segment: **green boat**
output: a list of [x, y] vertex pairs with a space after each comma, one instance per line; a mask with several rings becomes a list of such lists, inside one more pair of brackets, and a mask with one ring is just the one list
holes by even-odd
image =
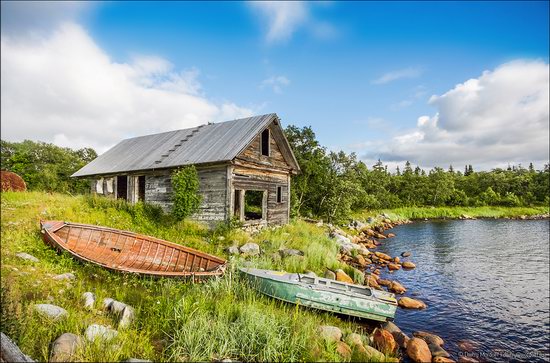
[[309, 275], [300, 274], [250, 268], [241, 268], [240, 270], [250, 283], [254, 289], [269, 296], [283, 301], [299, 305], [346, 315], [384, 322], [393, 320], [397, 307], [397, 302], [393, 293], [373, 289], [366, 286], [357, 285]]

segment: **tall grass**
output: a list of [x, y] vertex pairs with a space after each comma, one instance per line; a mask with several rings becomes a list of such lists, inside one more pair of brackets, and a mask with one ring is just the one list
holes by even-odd
[[[76, 361], [120, 361], [131, 357], [161, 361], [208, 361], [226, 358], [248, 361], [264, 361], [343, 360], [335, 351], [335, 346], [320, 341], [316, 329], [321, 324], [336, 325], [346, 331], [365, 332], [351, 321], [343, 321], [330, 314], [293, 306], [258, 294], [243, 283], [235, 270], [246, 263], [257, 267], [302, 272], [310, 270], [322, 275], [326, 269], [345, 268], [359, 280], [363, 275], [337, 261], [337, 249], [321, 228], [297, 220], [282, 228], [269, 228], [252, 237], [240, 230], [222, 228], [212, 231], [190, 221], [176, 222], [154, 208], [141, 204], [133, 206], [104, 199], [35, 192], [17, 193], [1, 193], [1, 288], [2, 330], [15, 340], [24, 352], [40, 362], [48, 360], [52, 341], [65, 331], [79, 335], [91, 324], [102, 324], [117, 329], [118, 320], [101, 309], [102, 300], [108, 296], [135, 307], [136, 320], [129, 328], [119, 330], [118, 335], [108, 346], [99, 342], [83, 345], [77, 352]], [[95, 224], [147, 234], [229, 258], [224, 251], [227, 246], [255, 242], [262, 247], [262, 256], [249, 258], [231, 257], [231, 267], [224, 277], [195, 284], [185, 280], [155, 279], [111, 272], [94, 265], [80, 263], [65, 255], [59, 255], [42, 241], [39, 232], [39, 219], [50, 219]], [[69, 314], [65, 320], [52, 322], [34, 313], [33, 304], [51, 303], [65, 308]], [[85, 291], [93, 291], [97, 297], [96, 308], [90, 311], [83, 308], [80, 298]], [[304, 251], [304, 257], [280, 257], [280, 248], [295, 248]], [[53, 275], [72, 271], [77, 278], [70, 282], [52, 280]], [[14, 256], [18, 252], [27, 252], [40, 259], [38, 264], [21, 260]]]

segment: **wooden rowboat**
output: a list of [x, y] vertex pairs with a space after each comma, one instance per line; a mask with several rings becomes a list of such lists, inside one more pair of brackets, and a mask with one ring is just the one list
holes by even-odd
[[250, 268], [239, 269], [251, 284], [253, 288], [266, 295], [284, 301], [295, 304], [331, 312], [368, 319], [378, 321], [392, 321], [396, 312], [397, 304], [394, 294], [388, 292], [376, 290], [366, 286], [357, 285], [314, 276], [300, 274]]
[[218, 257], [207, 254], [194, 249], [152, 237], [130, 232], [104, 227], [60, 221], [41, 221], [41, 231], [45, 242], [58, 250], [67, 252], [77, 259], [96, 264], [111, 270], [161, 277], [218, 276], [223, 274], [226, 261]]

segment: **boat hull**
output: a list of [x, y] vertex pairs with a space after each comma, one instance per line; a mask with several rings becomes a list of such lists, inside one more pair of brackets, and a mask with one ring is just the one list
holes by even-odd
[[393, 321], [397, 307], [395, 299], [392, 294], [384, 292], [378, 292], [370, 288], [317, 277], [266, 270], [250, 269], [241, 269], [242, 273], [255, 289], [264, 294], [283, 301], [303, 306], [356, 317], [378, 321]]
[[218, 276], [223, 274], [226, 261], [218, 257], [187, 247], [152, 237], [131, 232], [104, 227], [60, 221], [41, 221], [41, 231], [45, 242], [60, 251], [65, 251], [77, 259], [96, 264], [108, 269], [121, 272], [127, 272], [158, 277]]

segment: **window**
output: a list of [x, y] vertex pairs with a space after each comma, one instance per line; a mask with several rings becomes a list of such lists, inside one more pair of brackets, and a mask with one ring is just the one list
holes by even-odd
[[282, 201], [282, 188], [283, 187], [279, 186], [277, 188], [277, 196], [276, 194], [277, 199], [277, 203], [281, 203]]
[[266, 129], [262, 132], [261, 137], [261, 154], [265, 156], [269, 156], [270, 151], [269, 142], [270, 138], [269, 129]]

